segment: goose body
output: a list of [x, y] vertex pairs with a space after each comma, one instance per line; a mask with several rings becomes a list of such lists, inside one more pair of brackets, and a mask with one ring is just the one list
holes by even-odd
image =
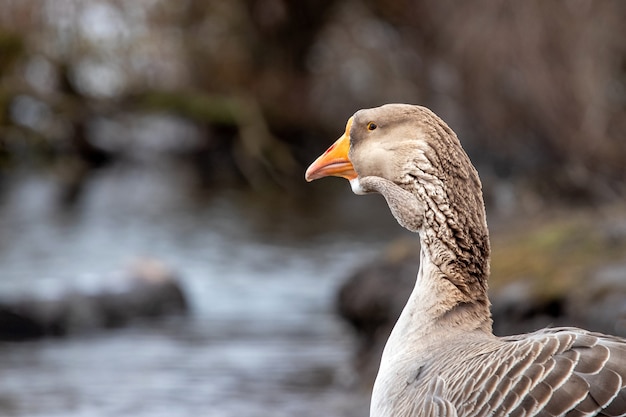
[[390, 104], [376, 108], [360, 110], [349, 119], [344, 135], [308, 168], [305, 177], [309, 181], [327, 176], [340, 176], [349, 180], [353, 191], [358, 194], [378, 193], [384, 196], [393, 215], [403, 227], [419, 234], [421, 243], [420, 266], [414, 289], [386, 344], [373, 390], [370, 417], [460, 416], [626, 416], [626, 340], [576, 328], [545, 329], [532, 333], [500, 338], [493, 335], [487, 288], [490, 248], [480, 179], [454, 132], [433, 112], [424, 107], [402, 104]]

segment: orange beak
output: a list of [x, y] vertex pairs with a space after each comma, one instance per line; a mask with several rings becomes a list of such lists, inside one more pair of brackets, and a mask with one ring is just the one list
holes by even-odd
[[310, 165], [305, 174], [305, 179], [309, 182], [321, 178], [329, 176], [336, 176], [345, 178], [351, 180], [358, 176], [348, 156], [350, 145], [350, 130], [353, 120], [352, 116], [347, 123], [345, 133], [319, 157]]

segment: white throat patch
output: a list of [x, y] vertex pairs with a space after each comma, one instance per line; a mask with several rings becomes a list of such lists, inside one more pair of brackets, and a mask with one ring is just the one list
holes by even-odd
[[365, 190], [362, 187], [359, 181], [359, 177], [357, 177], [350, 180], [349, 180], [353, 193], [357, 194], [358, 195], [363, 195], [367, 194]]

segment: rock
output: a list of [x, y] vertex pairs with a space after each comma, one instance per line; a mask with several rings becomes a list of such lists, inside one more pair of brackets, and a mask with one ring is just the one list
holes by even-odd
[[580, 323], [580, 326], [597, 331], [626, 337], [626, 262], [618, 262], [603, 266], [590, 274], [589, 278], [570, 295], [568, 305], [568, 315]]
[[567, 292], [548, 296], [538, 296], [532, 289], [532, 280], [516, 281], [507, 285], [492, 295], [492, 312], [494, 319], [494, 332], [498, 335], [508, 335], [533, 331], [544, 327], [571, 326], [583, 328], [588, 330], [626, 337], [626, 262], [604, 265], [588, 273], [586, 278], [577, 285], [568, 289]]
[[538, 297], [534, 288], [532, 279], [515, 281], [506, 285], [497, 291], [490, 294], [490, 298], [492, 302], [491, 310], [493, 319], [493, 328], [494, 334], [501, 336], [531, 332], [544, 327], [553, 327], [561, 320], [564, 313], [566, 301], [563, 297], [558, 296]]
[[12, 340], [17, 341], [43, 337], [47, 331], [46, 326], [27, 314], [23, 314], [19, 305], [8, 305], [3, 302], [0, 306], [0, 340]]
[[101, 329], [121, 327], [139, 319], [148, 319], [186, 313], [188, 305], [184, 292], [176, 275], [159, 261], [144, 259], [137, 262], [121, 274], [106, 277], [97, 288], [69, 290], [55, 297], [36, 295], [23, 296], [18, 299], [0, 301], [0, 340], [26, 340], [54, 336], [62, 336]]

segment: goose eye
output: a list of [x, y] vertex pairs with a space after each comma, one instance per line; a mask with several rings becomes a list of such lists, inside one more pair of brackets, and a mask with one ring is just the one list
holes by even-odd
[[369, 122], [367, 125], [367, 129], [370, 131], [372, 131], [376, 129], [377, 127], [378, 126], [374, 123], [373, 122]]

